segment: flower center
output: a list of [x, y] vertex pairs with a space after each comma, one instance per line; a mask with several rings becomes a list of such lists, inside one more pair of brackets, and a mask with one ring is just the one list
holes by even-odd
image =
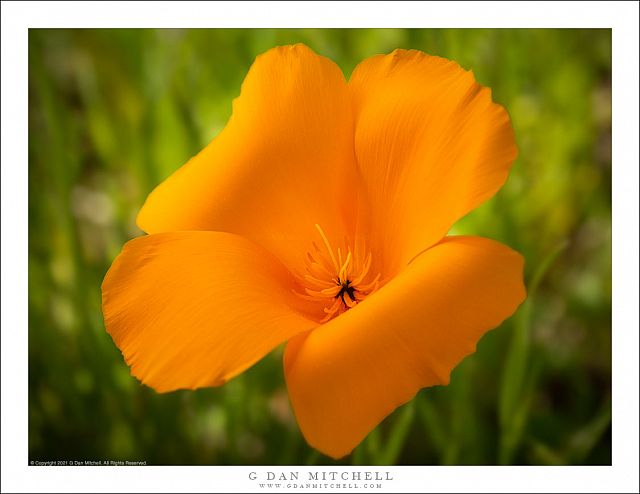
[[340, 291], [335, 298], [341, 297], [343, 303], [347, 304], [344, 298], [346, 294], [352, 302], [356, 300], [355, 295], [355, 288], [351, 285], [351, 281], [347, 279], [346, 281], [341, 281], [341, 287]]
[[334, 251], [321, 227], [316, 224], [316, 228], [322, 240], [324, 248], [320, 248], [316, 243], [312, 242], [313, 250], [307, 253], [305, 260], [305, 271], [303, 278], [304, 294], [298, 293], [304, 299], [317, 303], [322, 310], [324, 315], [320, 322], [323, 323], [355, 306], [376, 290], [379, 286], [380, 274], [374, 276], [370, 273], [371, 263], [371, 253], [367, 253], [356, 244], [352, 247], [346, 240], [343, 249], [339, 247]]

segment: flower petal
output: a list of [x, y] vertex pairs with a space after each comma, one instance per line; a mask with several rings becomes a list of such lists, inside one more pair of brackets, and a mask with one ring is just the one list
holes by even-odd
[[466, 356], [475, 351], [476, 342], [489, 330], [496, 327], [514, 312], [525, 297], [523, 282], [523, 259], [518, 253], [494, 241], [475, 237], [449, 237], [420, 255], [399, 275], [354, 308], [308, 334], [298, 336], [287, 345], [285, 355], [285, 374], [294, 411], [304, 436], [313, 447], [335, 458], [348, 454], [374, 427], [397, 407], [410, 400], [420, 388], [448, 383], [451, 370]]
[[217, 232], [176, 232], [150, 235], [134, 239], [126, 244], [106, 275], [102, 286], [104, 319], [107, 330], [123, 354], [133, 375], [159, 392], [220, 385], [246, 369], [279, 344], [302, 331], [311, 329], [316, 325], [290, 309], [292, 298], [288, 271], [273, 257], [262, 248], [239, 236]]
[[148, 233], [182, 230], [208, 230], [235, 233], [255, 241], [276, 255], [289, 266], [302, 260], [312, 238], [316, 236], [315, 223], [321, 224], [327, 235], [341, 239], [354, 215], [353, 208], [347, 201], [356, 171], [353, 143], [353, 122], [346, 80], [339, 67], [327, 58], [319, 56], [305, 46], [299, 44], [275, 48], [257, 57], [243, 83], [240, 96], [233, 103], [233, 114], [224, 130], [203, 150], [161, 184], [150, 194], [138, 217], [138, 225]]
[[457, 63], [417, 51], [397, 50], [388, 55], [369, 58], [356, 67], [349, 82], [355, 121], [355, 148], [372, 211], [371, 232], [377, 234], [387, 278], [396, 272], [420, 252], [439, 241], [447, 232], [455, 221], [495, 194], [504, 183], [517, 152], [510, 120], [504, 109], [491, 101], [491, 91], [475, 82], [473, 74], [462, 69]]

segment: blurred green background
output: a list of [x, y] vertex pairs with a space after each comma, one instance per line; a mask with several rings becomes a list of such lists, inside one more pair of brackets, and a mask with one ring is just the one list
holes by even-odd
[[456, 60], [493, 90], [493, 97], [511, 113], [520, 153], [506, 186], [493, 199], [458, 223], [453, 231], [498, 239], [525, 254], [529, 299], [516, 315], [480, 340], [478, 351], [454, 370], [450, 386], [422, 390], [412, 402], [393, 413], [342, 464], [611, 464], [611, 30], [398, 30], [394, 29], [334, 30], [31, 30], [29, 34], [29, 457], [34, 460], [145, 460], [150, 464], [335, 464], [306, 445], [292, 416], [282, 375], [281, 348], [224, 387], [159, 395], [135, 381], [102, 324], [100, 284], [109, 265], [127, 240], [141, 234], [133, 219], [151, 189], [202, 148], [224, 126], [243, 79], [255, 56], [278, 44], [301, 42], [337, 62], [348, 76], [361, 59], [398, 48], [414, 48]]

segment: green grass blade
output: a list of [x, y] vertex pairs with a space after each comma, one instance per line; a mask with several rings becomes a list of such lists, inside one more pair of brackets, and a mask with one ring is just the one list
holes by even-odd
[[425, 393], [420, 393], [416, 398], [416, 405], [418, 416], [423, 426], [430, 444], [429, 445], [435, 449], [439, 457], [443, 456], [447, 443], [447, 436], [445, 426], [436, 409]]
[[529, 365], [531, 315], [536, 292], [545, 275], [553, 263], [566, 248], [568, 244], [566, 240], [555, 247], [543, 260], [535, 271], [528, 288], [528, 298], [515, 318], [515, 326], [503, 373], [499, 407], [499, 417], [501, 429], [501, 441], [499, 453], [499, 463], [504, 464], [510, 463], [523, 431], [524, 427], [524, 419], [527, 415], [527, 410], [521, 407], [528, 407], [529, 400], [523, 400], [525, 384], [528, 378], [527, 373]]
[[598, 443], [603, 435], [611, 424], [611, 403], [608, 399], [607, 402], [592, 421], [588, 423], [585, 427], [577, 431], [571, 438], [568, 444], [566, 456], [571, 459], [571, 464], [582, 464]]
[[412, 400], [400, 410], [390, 431], [389, 439], [387, 443], [376, 459], [376, 463], [380, 465], [394, 465], [399, 457], [402, 449], [412, 425], [415, 409], [415, 400]]

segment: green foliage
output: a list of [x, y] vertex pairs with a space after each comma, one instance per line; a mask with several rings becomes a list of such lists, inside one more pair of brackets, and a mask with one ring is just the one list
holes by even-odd
[[280, 348], [244, 374], [221, 388], [159, 395], [135, 381], [104, 328], [100, 308], [102, 278], [124, 242], [141, 234], [134, 217], [152, 188], [191, 157], [224, 126], [241, 83], [255, 56], [275, 45], [302, 42], [337, 62], [348, 77], [359, 60], [403, 46], [454, 59], [473, 72], [511, 114], [520, 153], [506, 186], [494, 198], [461, 220], [452, 230], [501, 240], [524, 254], [529, 298], [516, 315], [481, 340], [477, 351], [453, 371], [450, 385], [420, 391], [414, 401], [395, 411], [341, 464], [607, 464], [611, 463], [611, 31], [607, 30], [314, 30], [30, 30], [29, 49], [29, 457], [35, 460], [146, 460], [151, 464], [334, 464], [307, 446], [295, 423], [284, 386]]

